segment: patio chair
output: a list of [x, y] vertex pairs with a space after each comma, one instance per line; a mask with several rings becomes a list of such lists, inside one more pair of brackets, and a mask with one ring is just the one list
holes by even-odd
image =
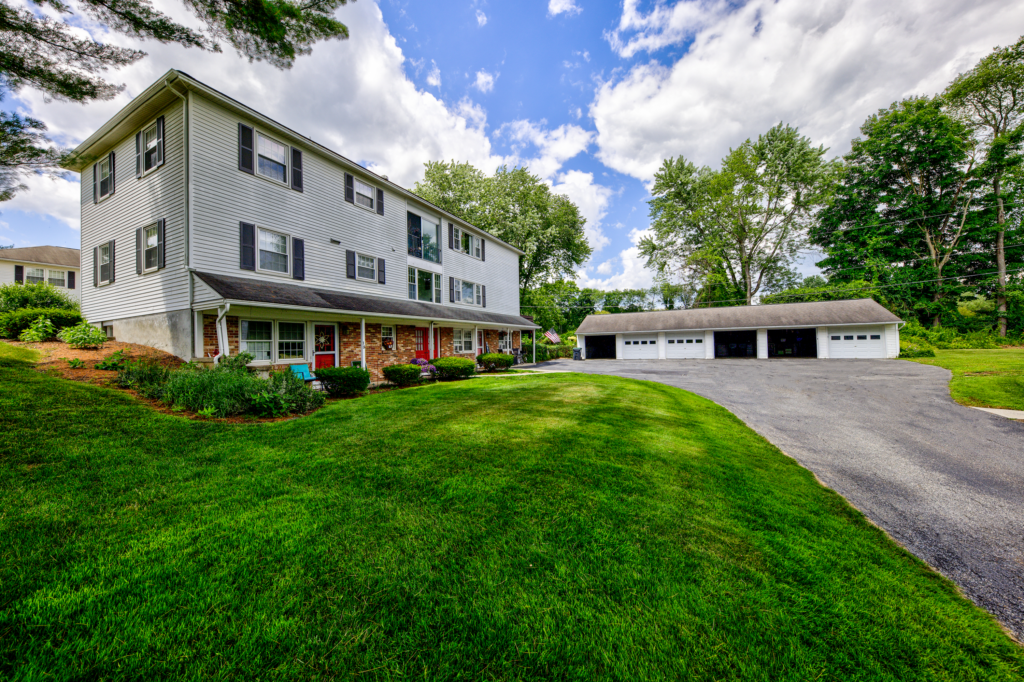
[[315, 375], [311, 372], [308, 364], [294, 364], [290, 366], [291, 372], [301, 378], [315, 390], [323, 390], [321, 383], [316, 379]]

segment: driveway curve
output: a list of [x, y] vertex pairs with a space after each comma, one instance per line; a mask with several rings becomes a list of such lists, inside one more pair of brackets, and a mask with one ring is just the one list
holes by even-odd
[[840, 494], [915, 555], [958, 584], [967, 596], [994, 615], [1020, 640], [1024, 640], [1024, 424], [958, 405], [948, 395], [948, 369], [899, 360], [731, 360], [596, 360], [580, 362], [561, 360], [541, 364], [539, 368], [613, 375], [659, 382], [691, 391], [725, 407]]

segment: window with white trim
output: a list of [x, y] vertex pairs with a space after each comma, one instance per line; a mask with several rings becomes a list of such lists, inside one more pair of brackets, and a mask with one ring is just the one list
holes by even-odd
[[471, 305], [482, 305], [482, 298], [481, 285], [470, 282], [465, 280], [455, 279], [454, 286], [454, 294], [455, 302]]
[[373, 187], [367, 184], [362, 182], [358, 179], [354, 179], [355, 199], [355, 203], [370, 210], [375, 210], [375, 191]]
[[106, 242], [98, 248], [99, 262], [99, 284], [109, 284], [111, 277], [111, 246], [110, 242]]
[[261, 133], [257, 133], [257, 173], [262, 176], [281, 183], [287, 183], [288, 147], [281, 143]]
[[159, 267], [159, 233], [157, 224], [154, 224], [143, 229], [143, 272], [153, 271]]
[[481, 239], [464, 230], [458, 228], [454, 228], [454, 242], [457, 250], [461, 252], [479, 259], [481, 256]]
[[436, 273], [411, 267], [408, 270], [408, 277], [409, 299], [427, 302], [441, 303], [441, 275]]
[[278, 360], [304, 359], [305, 334], [305, 323], [299, 322], [278, 322]]
[[456, 328], [453, 332], [454, 336], [453, 342], [454, 348], [454, 352], [459, 353], [473, 353], [473, 348], [472, 331], [467, 329], [460, 329]]
[[43, 283], [45, 280], [45, 272], [43, 268], [35, 268], [29, 267], [25, 269], [25, 284], [34, 284]]
[[376, 258], [361, 254], [357, 254], [356, 274], [358, 279], [376, 281]]
[[98, 162], [99, 170], [99, 191], [98, 195], [101, 199], [111, 194], [113, 189], [113, 179], [111, 169], [110, 156]]
[[381, 345], [383, 350], [394, 350], [395, 330], [394, 326], [384, 325], [381, 328]]
[[271, 361], [272, 336], [272, 321], [263, 321], [241, 320], [240, 325], [240, 351], [251, 353], [254, 357], [254, 361]]
[[158, 146], [159, 140], [157, 123], [155, 122], [142, 132], [143, 172], [144, 174], [157, 167], [158, 157]]
[[66, 272], [62, 270], [48, 270], [47, 276], [48, 274], [47, 280], [50, 285], [63, 288], [66, 286], [65, 281]]
[[499, 335], [499, 350], [507, 352], [511, 350], [511, 334], [500, 332]]
[[288, 245], [289, 241], [286, 235], [259, 228], [258, 233], [258, 255], [259, 269], [286, 274], [289, 272], [289, 256]]

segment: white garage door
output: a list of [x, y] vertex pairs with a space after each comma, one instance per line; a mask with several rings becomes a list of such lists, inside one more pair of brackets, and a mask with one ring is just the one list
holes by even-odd
[[865, 327], [829, 328], [829, 358], [886, 358], [883, 326], [878, 326]]
[[702, 331], [699, 335], [674, 333], [666, 333], [666, 358], [693, 359], [705, 359], [704, 339], [704, 335]]
[[624, 359], [657, 359], [659, 356], [657, 342], [657, 335], [633, 335], [625, 337], [624, 342], [625, 346], [624, 351]]

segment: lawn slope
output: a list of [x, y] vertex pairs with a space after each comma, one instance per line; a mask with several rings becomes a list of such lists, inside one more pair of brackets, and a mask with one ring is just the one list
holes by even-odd
[[799, 466], [715, 404], [669, 386], [617, 378], [566, 374], [489, 379], [423, 387], [334, 403], [311, 417], [273, 424], [241, 426], [195, 422], [153, 412], [127, 395], [37, 374], [22, 360], [0, 358], [0, 679], [270, 679], [873, 680], [1020, 680], [1024, 656], [989, 616], [958, 595], [952, 585], [903, 551]]
[[935, 350], [936, 358], [917, 358], [912, 361], [944, 367], [951, 370], [950, 394], [955, 401], [968, 406], [1024, 410], [1024, 349], [1018, 348], [985, 350]]

